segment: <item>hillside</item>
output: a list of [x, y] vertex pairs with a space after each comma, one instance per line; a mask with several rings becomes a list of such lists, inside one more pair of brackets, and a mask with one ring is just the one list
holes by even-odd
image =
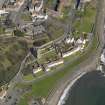
[[19, 69], [21, 63], [27, 53], [28, 49], [27, 47], [27, 43], [23, 40], [15, 39], [17, 38], [13, 38], [11, 39], [4, 39], [0, 40], [0, 86], [8, 82], [15, 76]]

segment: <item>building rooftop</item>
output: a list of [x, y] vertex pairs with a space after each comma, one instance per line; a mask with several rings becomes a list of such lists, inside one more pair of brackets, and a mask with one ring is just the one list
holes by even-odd
[[0, 10], [0, 15], [4, 14], [8, 14], [9, 13], [4, 10]]

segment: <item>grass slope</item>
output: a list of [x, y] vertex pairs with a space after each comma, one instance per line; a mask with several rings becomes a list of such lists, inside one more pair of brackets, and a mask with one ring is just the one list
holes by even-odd
[[[21, 99], [20, 103], [18, 105], [29, 105], [26, 103], [26, 99], [27, 101], [31, 98], [30, 97], [36, 96], [34, 97], [42, 97], [46, 98], [48, 96], [52, 89], [54, 89], [54, 88], [58, 82], [59, 81], [68, 75], [68, 73], [70, 73], [74, 70], [75, 66], [77, 66], [82, 62], [83, 62], [87, 59], [88, 59], [91, 54], [95, 52], [96, 52], [97, 47], [99, 43], [98, 44], [98, 40], [96, 36], [95, 36], [93, 40], [92, 44], [88, 51], [84, 52], [84, 54], [81, 54], [79, 58], [68, 65], [64, 65], [66, 66], [59, 72], [59, 71], [52, 75], [44, 78], [45, 79], [40, 80], [37, 82], [32, 84], [32, 90], [31, 92], [24, 95]], [[20, 85], [21, 88], [25, 86], [27, 87], [27, 85]], [[24, 103], [25, 101], [25, 104]]]
[[5, 41], [0, 41], [0, 86], [10, 81], [15, 75], [18, 71], [20, 66], [20, 64], [24, 58], [26, 54], [28, 49], [27, 48], [27, 43], [25, 41], [21, 41], [16, 39], [6, 40], [8, 39], [2, 39]]

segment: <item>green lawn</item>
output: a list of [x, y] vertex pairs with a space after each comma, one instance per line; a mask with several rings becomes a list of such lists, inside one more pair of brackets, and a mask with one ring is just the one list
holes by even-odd
[[41, 71], [37, 73], [36, 72], [35, 77], [31, 74], [29, 74], [24, 76], [23, 79], [27, 81], [35, 80], [36, 78], [37, 77], [42, 76], [44, 73], [45, 72]]
[[24, 80], [29, 81], [35, 79], [32, 74], [31, 74], [24, 76]]
[[[44, 78], [45, 79], [40, 80], [37, 82], [32, 84], [32, 91], [30, 93], [26, 94], [25, 93], [25, 97], [21, 99], [20, 103], [19, 104], [19, 105], [23, 105], [25, 104], [21, 104], [21, 100], [23, 103], [26, 99], [27, 101], [27, 96], [31, 96], [42, 97], [47, 97], [50, 91], [55, 87], [58, 82], [59, 81], [65, 77], [67, 75], [73, 71], [75, 67], [78, 67], [76, 66], [83, 62], [87, 59], [88, 59], [92, 52], [93, 53], [95, 52], [96, 54], [96, 49], [98, 45], [98, 40], [96, 36], [93, 40], [92, 44], [88, 51], [84, 52], [84, 54], [83, 54], [76, 60], [72, 62], [68, 65], [64, 66], [64, 67], [59, 73], [59, 71], [52, 75]], [[22, 84], [21, 87], [22, 89]], [[24, 88], [24, 85], [23, 86]]]
[[22, 97], [19, 105], [28, 105], [26, 100], [28, 99], [23, 98]]
[[79, 56], [83, 53], [80, 51], [76, 52], [76, 53], [69, 56], [65, 58], [64, 59], [65, 62], [69, 62], [71, 59], [71, 61], [78, 56]]
[[5, 28], [4, 28], [0, 26], [0, 33], [1, 35], [5, 33]]
[[58, 59], [58, 56], [55, 51], [55, 50], [51, 51], [50, 51], [42, 55], [38, 60], [40, 63], [45, 63], [49, 61], [47, 60], [51, 60], [52, 61], [56, 59], [57, 57]]
[[32, 21], [32, 18], [30, 14], [29, 13], [25, 14], [26, 13], [22, 14], [21, 13], [21, 18], [25, 21]]

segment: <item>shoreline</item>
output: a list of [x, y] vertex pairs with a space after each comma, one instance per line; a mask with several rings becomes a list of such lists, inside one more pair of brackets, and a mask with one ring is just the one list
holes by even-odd
[[61, 95], [61, 96], [57, 104], [58, 105], [64, 105], [65, 102], [68, 96], [68, 93], [72, 87], [76, 82], [77, 81], [88, 72], [84, 72], [82, 73], [78, 76], [70, 83], [66, 86], [68, 87], [66, 87]]
[[[58, 105], [59, 101], [60, 101], [61, 97], [65, 90], [68, 86], [68, 85], [72, 83], [73, 80], [77, 81], [74, 79], [77, 79], [77, 77], [84, 73], [85, 71], [85, 73], [90, 72], [95, 70], [97, 65], [96, 64], [98, 63], [96, 63], [98, 59], [94, 59], [93, 61], [93, 57], [94, 57], [96, 56], [92, 56], [91, 58], [87, 60], [82, 64], [81, 63], [77, 69], [77, 67], [73, 69], [75, 69], [75, 71], [71, 72], [73, 73], [68, 74], [68, 76], [64, 78], [64, 79], [60, 81], [56, 87], [49, 95], [46, 99], [46, 103], [45, 101], [44, 105]], [[91, 63], [87, 61], [91, 60], [92, 62]], [[89, 63], [89, 65], [86, 64]]]

